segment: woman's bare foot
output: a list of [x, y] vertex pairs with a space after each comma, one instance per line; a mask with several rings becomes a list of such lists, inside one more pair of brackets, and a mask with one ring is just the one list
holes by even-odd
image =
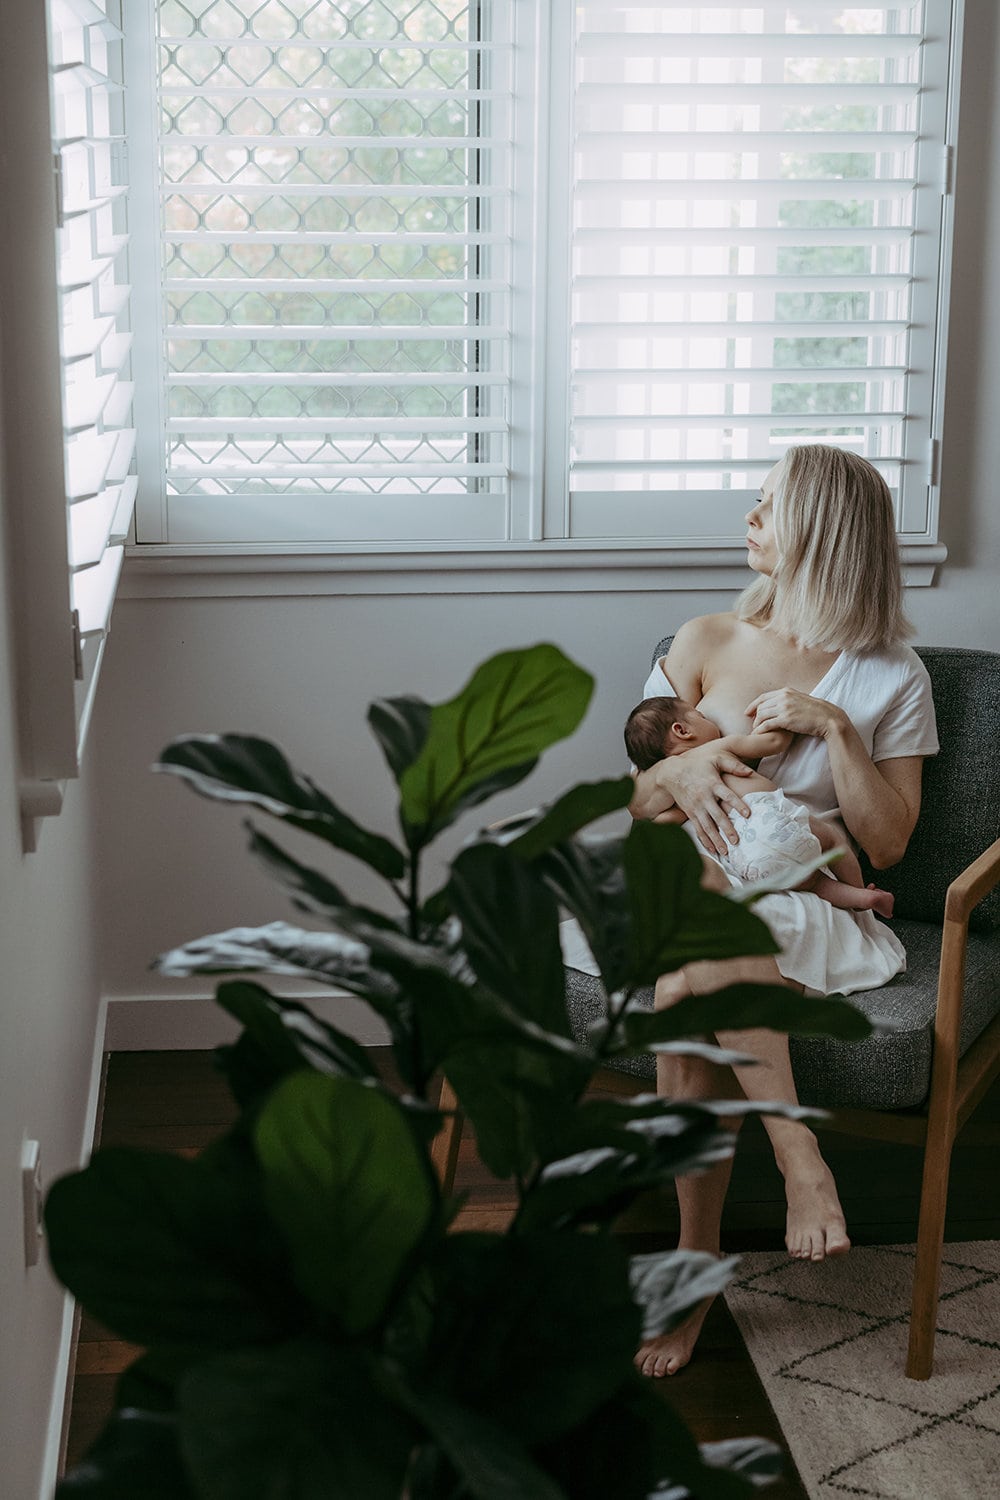
[[784, 1172], [787, 1204], [786, 1243], [790, 1257], [818, 1262], [828, 1257], [846, 1254], [850, 1247], [843, 1213], [832, 1174], [820, 1155], [816, 1155], [781, 1167]]
[[684, 1322], [670, 1332], [643, 1343], [634, 1358], [634, 1362], [640, 1373], [652, 1378], [660, 1378], [673, 1375], [690, 1362], [706, 1316], [715, 1297], [709, 1297], [700, 1302]]

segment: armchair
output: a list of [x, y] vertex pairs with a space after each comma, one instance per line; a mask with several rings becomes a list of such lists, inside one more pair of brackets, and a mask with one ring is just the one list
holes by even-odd
[[[851, 998], [872, 1019], [890, 1024], [861, 1044], [814, 1037], [790, 1039], [792, 1064], [801, 1100], [833, 1111], [825, 1128], [921, 1147], [924, 1159], [906, 1374], [913, 1379], [928, 1379], [932, 1368], [949, 1172], [954, 1139], [1000, 1070], [1000, 655], [970, 648], [923, 647], [918, 650], [931, 676], [942, 750], [924, 765], [922, 814], [903, 861], [877, 878], [897, 898], [893, 926], [908, 952], [908, 969], [883, 987]], [[567, 974], [567, 1002], [579, 1035], [603, 1012], [603, 992], [597, 979], [570, 969]], [[624, 1067], [648, 1084], [655, 1076], [654, 1058], [631, 1059]], [[653, 661], [666, 653], [669, 638], [657, 643]], [[652, 989], [637, 998], [652, 1007]]]

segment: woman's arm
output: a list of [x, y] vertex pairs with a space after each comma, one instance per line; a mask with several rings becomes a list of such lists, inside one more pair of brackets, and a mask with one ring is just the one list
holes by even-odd
[[896, 863], [904, 853], [920, 810], [922, 756], [911, 756], [873, 762], [848, 716], [837, 706], [788, 688], [762, 694], [747, 707], [755, 728], [780, 728], [821, 737], [826, 743], [843, 823], [877, 869], [884, 869]]

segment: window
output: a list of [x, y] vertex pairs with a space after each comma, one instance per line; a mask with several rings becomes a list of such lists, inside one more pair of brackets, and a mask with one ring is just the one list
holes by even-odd
[[158, 103], [155, 149], [160, 171], [156, 258], [163, 318], [154, 358], [162, 380], [165, 444], [156, 491], [144, 497], [138, 539], [288, 541], [505, 537], [509, 467], [510, 45], [500, 29], [504, 10], [475, 0], [378, 0], [375, 4], [242, 0], [158, 0], [153, 45]]
[[570, 496], [566, 526], [574, 537], [671, 535], [692, 541], [743, 537], [743, 514], [763, 475], [792, 442], [824, 441], [850, 448], [877, 463], [895, 494], [900, 534], [921, 539], [934, 533], [930, 503], [939, 281], [943, 270], [942, 199], [948, 176], [946, 88], [950, 5], [931, 2], [848, 5], [802, 0], [742, 6], [682, 5], [655, 0], [615, 4], [594, 2], [576, 6]]
[[[903, 540], [931, 550], [937, 536], [935, 442], [940, 432], [960, 0], [902, 0], [854, 5], [822, 0], [721, 4], [647, 0], [250, 0], [134, 0], [130, 139], [158, 165], [146, 263], [157, 286], [142, 363], [161, 413], [156, 443], [142, 446], [138, 542], [277, 548], [546, 550], [673, 549], [679, 556], [736, 547], [761, 476], [792, 442], [839, 442], [876, 461], [891, 486]], [[156, 34], [138, 36], [151, 13]]]

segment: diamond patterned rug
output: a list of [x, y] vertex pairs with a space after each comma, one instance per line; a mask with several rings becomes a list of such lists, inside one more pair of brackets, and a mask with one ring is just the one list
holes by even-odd
[[725, 1299], [740, 1328], [810, 1499], [839, 1500], [848, 1495], [870, 1500], [993, 1500], [1000, 1492], [1000, 1242], [980, 1241], [945, 1245], [934, 1374], [928, 1382], [910, 1381], [903, 1376], [914, 1254], [913, 1246], [862, 1247], [843, 1258], [813, 1266], [776, 1252], [745, 1254]]

